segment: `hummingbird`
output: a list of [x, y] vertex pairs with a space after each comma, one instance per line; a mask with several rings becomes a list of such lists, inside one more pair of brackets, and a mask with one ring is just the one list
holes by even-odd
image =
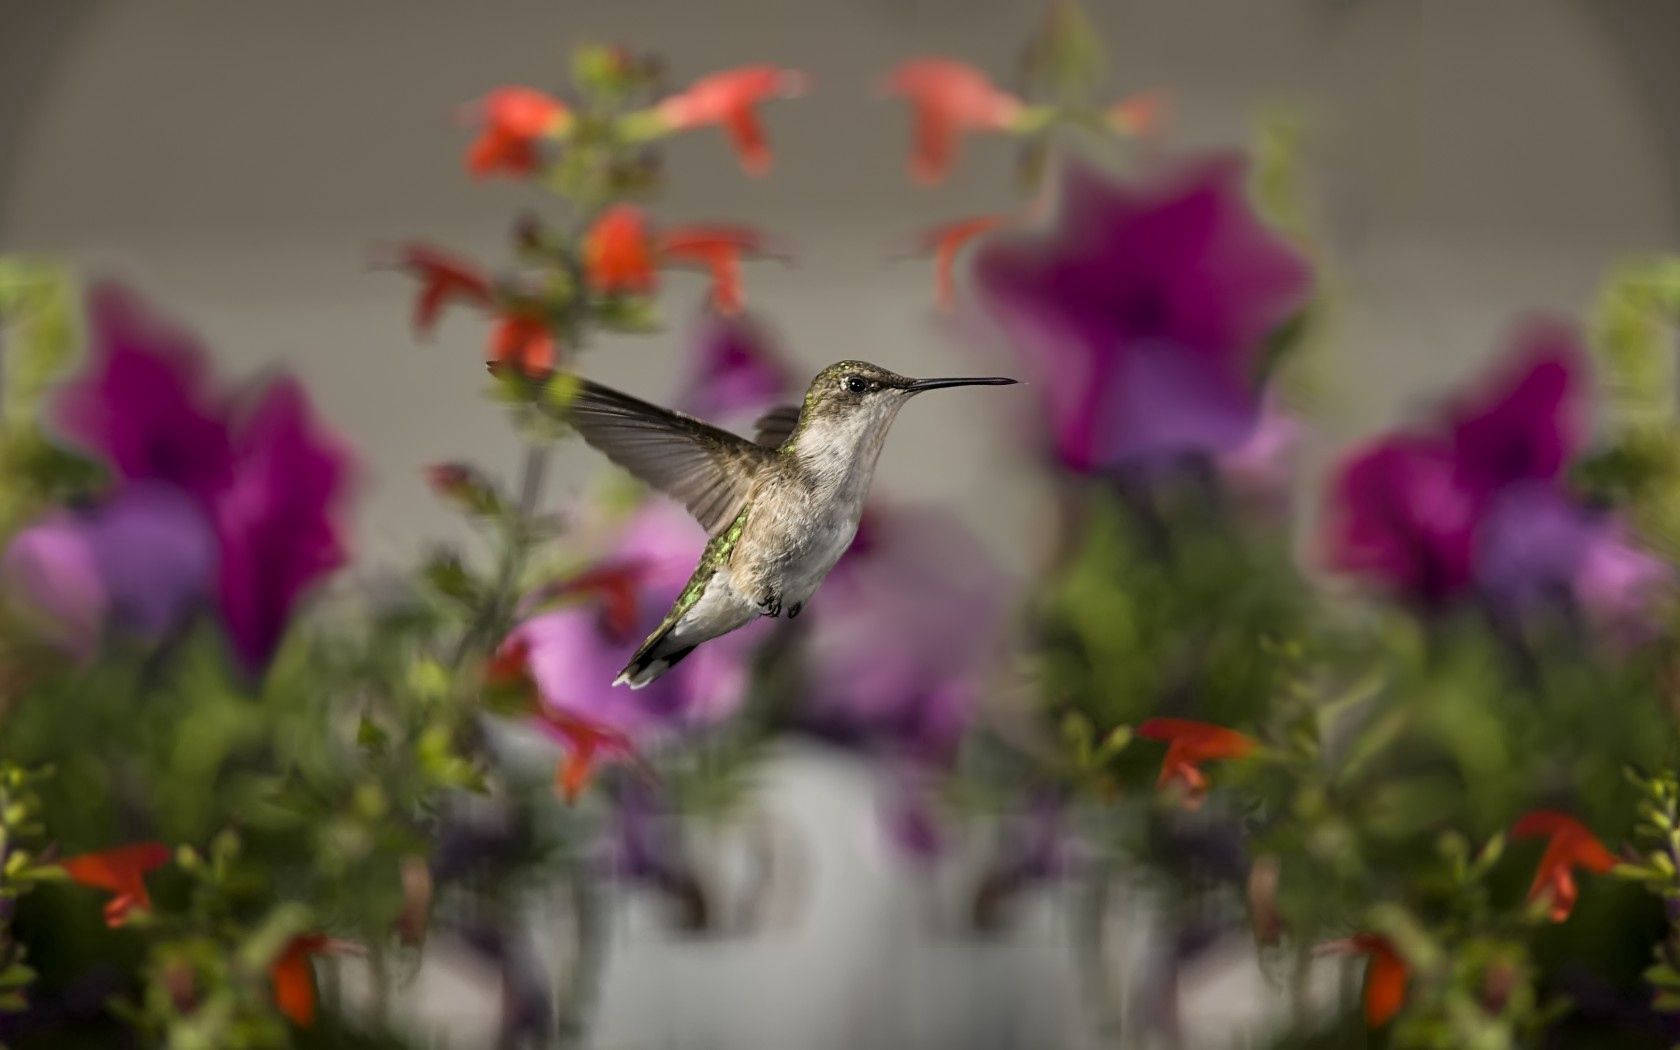
[[868, 362], [849, 360], [827, 366], [811, 381], [801, 404], [774, 407], [757, 421], [753, 440], [580, 378], [562, 413], [583, 440], [643, 482], [682, 502], [710, 536], [698, 565], [665, 618], [635, 652], [613, 683], [638, 689], [654, 681], [702, 643], [742, 627], [760, 616], [795, 618], [853, 540], [886, 434], [903, 405], [913, 396], [930, 390], [973, 385], [1015, 384], [1009, 377], [908, 378]]

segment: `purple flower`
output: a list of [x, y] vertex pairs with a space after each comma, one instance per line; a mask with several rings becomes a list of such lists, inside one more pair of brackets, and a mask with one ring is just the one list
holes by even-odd
[[216, 560], [215, 540], [211, 528], [192, 500], [171, 485], [138, 482], [103, 504], [85, 512], [55, 512], [18, 533], [9, 545], [0, 568], [10, 592], [24, 601], [49, 639], [83, 660], [92, 656], [108, 625], [153, 643], [177, 628], [208, 598]]
[[85, 520], [115, 615], [148, 634], [179, 619], [183, 608], [199, 600], [203, 578], [213, 569], [218, 608], [235, 654], [246, 669], [257, 672], [269, 661], [302, 592], [346, 560], [335, 511], [348, 486], [349, 460], [340, 443], [317, 426], [301, 387], [286, 379], [269, 386], [247, 417], [208, 388], [203, 356], [191, 340], [157, 321], [128, 292], [106, 285], [90, 295], [92, 360], [90, 371], [65, 392], [56, 419], [62, 431], [108, 461], [119, 481], [113, 495]]
[[546, 706], [579, 716], [612, 730], [634, 736], [654, 718], [646, 706], [610, 685], [623, 662], [618, 647], [607, 637], [594, 610], [581, 604], [537, 615], [519, 625], [510, 636], [511, 643], [522, 641], [529, 646], [526, 665]]
[[951, 832], [943, 818], [932, 785], [924, 782], [927, 778], [902, 774], [881, 804], [880, 821], [888, 841], [905, 857], [918, 865], [927, 866], [944, 856], [951, 847]]
[[704, 532], [679, 506], [659, 499], [645, 504], [623, 525], [605, 562], [636, 566], [638, 625], [630, 644], [612, 635], [590, 604], [572, 605], [527, 619], [513, 631], [509, 641], [525, 640], [529, 646], [527, 665], [545, 704], [624, 734], [639, 744], [675, 730], [714, 724], [733, 715], [746, 695], [749, 654], [763, 637], [763, 626], [750, 626], [704, 644], [676, 668], [646, 688], [632, 692], [611, 684], [638, 640], [656, 627], [680, 592], [698, 562], [706, 540]]
[[100, 640], [110, 601], [86, 524], [70, 513], [56, 512], [15, 534], [0, 561], [0, 574], [12, 603], [44, 639], [82, 659], [90, 658]]
[[1288, 488], [1293, 470], [1293, 457], [1303, 430], [1302, 424], [1283, 410], [1272, 395], [1263, 399], [1256, 425], [1243, 443], [1219, 455], [1215, 464], [1232, 488], [1261, 497], [1280, 495]]
[[990, 865], [980, 882], [974, 903], [974, 917], [977, 928], [993, 929], [1000, 925], [1009, 903], [1034, 885], [1060, 879], [1081, 860], [1079, 845], [1069, 826], [1066, 802], [1056, 796], [1040, 792], [1034, 795], [1022, 811], [1003, 816], [998, 847]]
[[1262, 400], [1255, 378], [1264, 339], [1305, 304], [1312, 282], [1305, 262], [1259, 222], [1243, 198], [1241, 161], [1225, 157], [1192, 165], [1146, 186], [1118, 182], [1090, 167], [1071, 165], [1063, 175], [1060, 214], [1053, 230], [1029, 239], [989, 241], [976, 258], [976, 277], [982, 298], [1044, 392], [1055, 454], [1073, 470], [1094, 471], [1194, 454], [1218, 457], [1246, 445], [1258, 424]]
[[113, 623], [145, 639], [159, 640], [183, 623], [194, 610], [209, 600], [219, 554], [213, 529], [195, 503], [181, 491], [163, 483], [137, 483], [126, 487], [85, 519], [91, 543], [110, 601]]
[[716, 419], [758, 413], [786, 399], [792, 383], [790, 373], [776, 351], [773, 339], [763, 326], [746, 315], [725, 315], [709, 310], [701, 316], [692, 344], [690, 373], [683, 387], [685, 392], [679, 408], [701, 418]]
[[1477, 535], [1476, 585], [1503, 612], [1514, 614], [1557, 600], [1574, 602], [1607, 629], [1637, 631], [1657, 592], [1669, 582], [1672, 574], [1663, 561], [1632, 543], [1618, 520], [1608, 513], [1583, 507], [1554, 486], [1531, 483], [1509, 486], [1495, 498]]
[[831, 573], [805, 615], [812, 617], [803, 650], [807, 680], [802, 717], [812, 729], [847, 742], [884, 748], [930, 762], [946, 761], [971, 721], [979, 695], [981, 676], [1002, 638], [1008, 583], [975, 539], [949, 516], [927, 510], [871, 509], [853, 547]]
[[1545, 602], [1568, 600], [1603, 620], [1624, 623], [1647, 607], [1653, 589], [1668, 575], [1660, 562], [1631, 543], [1613, 515], [1587, 508], [1566, 491], [1561, 476], [1585, 433], [1581, 354], [1570, 328], [1547, 322], [1523, 329], [1514, 343], [1513, 361], [1480, 393], [1457, 402], [1434, 429], [1383, 437], [1345, 462], [1331, 486], [1330, 564], [1384, 583], [1399, 594], [1433, 607], [1474, 592], [1512, 616]]

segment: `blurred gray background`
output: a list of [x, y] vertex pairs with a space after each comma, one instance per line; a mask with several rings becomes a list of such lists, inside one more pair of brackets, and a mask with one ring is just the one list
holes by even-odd
[[[1008, 143], [971, 139], [949, 185], [923, 190], [905, 179], [906, 115], [872, 96], [873, 78], [907, 55], [948, 52], [1005, 75], [1039, 11], [1027, 0], [619, 0], [613, 3], [0, 0], [0, 251], [49, 254], [130, 282], [203, 335], [231, 376], [277, 366], [296, 371], [365, 460], [357, 533], [362, 570], [399, 563], [428, 539], [452, 534], [418, 478], [422, 464], [461, 456], [512, 471], [516, 444], [496, 408], [481, 399], [483, 324], [462, 314], [420, 346], [408, 331], [412, 282], [367, 266], [373, 244], [422, 237], [499, 261], [512, 215], [546, 201], [528, 186], [467, 179], [454, 107], [501, 83], [559, 84], [569, 43], [598, 38], [665, 53], [674, 85], [715, 68], [768, 59], [812, 73], [814, 94], [765, 109], [777, 165], [767, 180], [743, 177], [717, 131], [680, 137], [668, 152], [663, 218], [748, 220], [792, 242], [799, 265], [749, 267], [746, 293], [806, 371], [851, 355], [923, 375], [968, 369], [973, 353], [932, 321], [929, 267], [887, 260], [920, 227], [1000, 207], [1012, 191]], [[1264, 106], [1292, 104], [1311, 121], [1314, 200], [1338, 298], [1321, 424], [1304, 451], [1310, 469], [1350, 438], [1385, 426], [1489, 357], [1511, 318], [1527, 310], [1582, 311], [1611, 260], [1680, 243], [1680, 4], [1671, 0], [1129, 0], [1086, 4], [1110, 44], [1114, 94], [1164, 85], [1175, 99], [1174, 141], [1188, 146], [1243, 143]], [[601, 1047], [1031, 1047], [1087, 1043], [1065, 950], [1068, 917], [1056, 899], [1040, 902], [1006, 938], [982, 944], [942, 935], [943, 892], [882, 850], [874, 831], [877, 786], [865, 771], [831, 755], [795, 751], [772, 766], [765, 805], [802, 840], [813, 880], [793, 919], [754, 940], [673, 945], [654, 923], [619, 920], [601, 999]], [[877, 483], [885, 495], [950, 504], [1017, 571], [1031, 565], [1040, 494], [993, 433], [1001, 417], [974, 397], [920, 401], [897, 425]], [[667, 336], [602, 343], [583, 362], [587, 373], [656, 399], [671, 393], [684, 320], [704, 292], [698, 278], [671, 279]], [[1258, 978], [1238, 964], [1189, 989], [1193, 1025], [1217, 1046], [1244, 1027]], [[414, 1008], [474, 1046], [472, 975], [441, 965], [422, 976]], [[554, 499], [581, 490], [599, 463], [578, 453], [555, 464]]]

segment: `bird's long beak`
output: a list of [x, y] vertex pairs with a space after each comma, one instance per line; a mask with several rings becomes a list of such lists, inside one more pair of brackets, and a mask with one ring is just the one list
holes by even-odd
[[1014, 385], [1018, 380], [1006, 377], [951, 377], [915, 380], [906, 389], [913, 394], [929, 390], [951, 387], [974, 385]]

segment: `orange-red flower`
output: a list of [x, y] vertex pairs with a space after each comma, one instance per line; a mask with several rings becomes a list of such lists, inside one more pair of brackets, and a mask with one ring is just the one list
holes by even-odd
[[625, 734], [582, 716], [560, 709], [541, 707], [536, 715], [538, 725], [567, 749], [568, 753], [556, 768], [556, 788], [567, 803], [574, 802], [588, 782], [600, 757], [607, 755], [616, 755], [640, 763], [640, 758], [633, 744]]
[[628, 205], [619, 205], [605, 211], [586, 235], [584, 249], [585, 278], [593, 290], [605, 294], [650, 292], [658, 283], [657, 266], [686, 265], [706, 269], [713, 277], [712, 303], [721, 312], [733, 314], [742, 308], [740, 265], [742, 256], [766, 254], [763, 236], [747, 227], [714, 224], [672, 227], [656, 234], [651, 232], [642, 211]]
[[1578, 888], [1572, 871], [1577, 866], [1602, 875], [1616, 865], [1615, 858], [1587, 827], [1574, 818], [1561, 812], [1537, 810], [1525, 814], [1513, 825], [1511, 832], [1514, 837], [1550, 837], [1528, 895], [1530, 902], [1545, 900], [1549, 902], [1548, 915], [1552, 921], [1560, 923], [1567, 920], [1578, 897]]
[[351, 943], [334, 939], [318, 932], [296, 935], [285, 946], [270, 967], [273, 995], [277, 1008], [297, 1026], [307, 1028], [313, 1025], [317, 1012], [317, 994], [314, 971], [310, 960], [313, 956], [348, 951], [354, 947]]
[[487, 684], [500, 688], [526, 687], [531, 684], [527, 664], [530, 652], [530, 641], [522, 634], [507, 640], [498, 648], [486, 665], [484, 673]]
[[771, 65], [753, 65], [719, 72], [698, 79], [684, 91], [660, 101], [655, 108], [658, 116], [672, 130], [681, 131], [713, 123], [725, 126], [745, 172], [760, 176], [769, 170], [772, 157], [755, 107], [766, 100], [779, 97], [793, 97], [803, 93], [809, 80], [802, 72]]
[[651, 772], [628, 736], [622, 732], [576, 713], [544, 704], [538, 695], [528, 665], [531, 647], [528, 639], [521, 633], [504, 642], [485, 667], [486, 683], [503, 688], [520, 688], [526, 691], [526, 712], [542, 731], [566, 749], [567, 754], [556, 767], [555, 787], [567, 803], [574, 802], [589, 780], [601, 757], [613, 755], [629, 760], [651, 776]]
[[940, 225], [924, 231], [921, 238], [921, 251], [925, 254], [932, 253], [935, 260], [936, 300], [941, 309], [953, 310], [956, 303], [955, 263], [958, 255], [972, 240], [1009, 222], [1009, 217], [1004, 215], [982, 215]]
[[586, 280], [593, 290], [601, 294], [642, 293], [650, 291], [656, 283], [655, 262], [644, 213], [633, 205], [619, 204], [605, 210], [586, 233], [583, 246], [583, 260]]
[[883, 86], [886, 94], [906, 97], [914, 111], [915, 129], [910, 171], [914, 178], [926, 184], [939, 183], [948, 173], [955, 155], [957, 136], [966, 130], [997, 131], [1013, 129], [1026, 110], [1021, 99], [996, 87], [984, 73], [967, 64], [950, 59], [927, 57], [906, 61], [889, 74]]
[[1185, 794], [1185, 804], [1192, 808], [1199, 805], [1208, 788], [1206, 776], [1198, 766], [1203, 762], [1244, 757], [1255, 749], [1256, 742], [1246, 735], [1231, 729], [1203, 722], [1174, 718], [1150, 718], [1140, 724], [1137, 730], [1138, 736], [1168, 742], [1157, 784], [1163, 788], [1175, 783], [1181, 786]]
[[620, 639], [628, 639], [636, 627], [639, 607], [637, 596], [648, 566], [643, 561], [624, 561], [602, 564], [564, 581], [557, 588], [557, 594], [595, 597], [601, 601], [602, 623], [610, 634]]
[[1382, 1027], [1395, 1016], [1404, 1004], [1405, 994], [1410, 975], [1410, 968], [1387, 938], [1375, 933], [1364, 932], [1342, 941], [1327, 943], [1318, 949], [1322, 952], [1365, 955], [1368, 959], [1364, 985], [1363, 1006], [1366, 1025], [1372, 1029]]
[[491, 331], [488, 359], [492, 374], [499, 374], [502, 370], [511, 368], [531, 378], [540, 379], [553, 372], [557, 357], [557, 343], [547, 323], [539, 317], [515, 314], [502, 316]]
[[761, 255], [766, 253], [764, 238], [757, 231], [739, 226], [692, 225], [668, 229], [658, 238], [658, 252], [662, 260], [673, 263], [694, 265], [709, 271], [713, 280], [711, 296], [712, 305], [723, 314], [735, 314], [741, 310], [743, 303], [739, 264], [744, 255]]
[[571, 115], [565, 104], [539, 91], [527, 87], [507, 86], [491, 91], [477, 106], [477, 117], [483, 127], [467, 154], [467, 168], [473, 175], [481, 177], [496, 174], [523, 176], [538, 168], [537, 142], [544, 138], [562, 133], [570, 123]]
[[414, 325], [417, 332], [428, 335], [434, 327], [444, 307], [452, 300], [487, 308], [492, 304], [493, 290], [489, 278], [470, 264], [430, 246], [422, 244], [407, 244], [397, 250], [396, 265], [412, 273], [421, 280], [421, 290], [416, 302]]
[[168, 846], [156, 842], [141, 842], [98, 852], [77, 855], [61, 861], [60, 865], [74, 882], [114, 893], [104, 908], [106, 926], [114, 928], [122, 925], [133, 909], [151, 910], [152, 904], [144, 880], [145, 873], [165, 865], [172, 855]]
[[1154, 134], [1164, 126], [1171, 114], [1170, 98], [1166, 92], [1159, 90], [1146, 90], [1122, 98], [1107, 109], [1106, 116], [1109, 125], [1120, 133], [1138, 137]]

